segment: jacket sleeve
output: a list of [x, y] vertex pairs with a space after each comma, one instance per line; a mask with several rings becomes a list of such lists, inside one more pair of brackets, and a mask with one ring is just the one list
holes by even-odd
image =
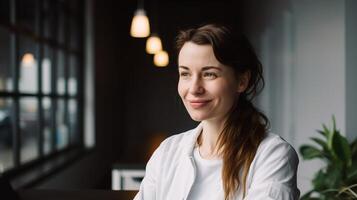
[[157, 194], [156, 194], [158, 182], [159, 171], [160, 171], [159, 167], [161, 166], [160, 163], [162, 155], [162, 143], [155, 151], [149, 160], [146, 166], [145, 172], [145, 176], [141, 183], [139, 191], [134, 198], [134, 200], [155, 200]]
[[297, 187], [296, 180], [296, 176], [299, 159], [295, 151], [288, 143], [284, 141], [277, 144], [271, 144], [267, 145], [268, 147], [262, 150], [257, 161], [253, 167], [252, 180], [249, 188], [247, 184], [248, 189], [247, 194], [244, 200], [298, 200], [300, 195], [300, 191]]

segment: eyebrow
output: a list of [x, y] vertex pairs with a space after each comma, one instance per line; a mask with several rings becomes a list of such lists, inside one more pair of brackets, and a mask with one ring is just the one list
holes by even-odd
[[[206, 66], [202, 68], [202, 71], [210, 70], [211, 69], [215, 69], [221, 71], [222, 71], [222, 69], [218, 67], [214, 66]], [[189, 70], [189, 67], [183, 66], [180, 66], [178, 67], [186, 70]]]

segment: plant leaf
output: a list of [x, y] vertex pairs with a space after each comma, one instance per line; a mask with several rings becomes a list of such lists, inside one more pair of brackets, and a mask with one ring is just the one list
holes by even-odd
[[328, 138], [328, 134], [330, 134], [322, 130], [315, 130], [326, 138]]
[[333, 131], [336, 132], [337, 131], [336, 126], [336, 120], [334, 115], [332, 115], [333, 127]]
[[309, 138], [318, 144], [324, 149], [322, 150], [326, 150], [324, 151], [328, 150], [328, 147], [326, 142], [321, 139], [314, 137]]
[[356, 159], [356, 163], [357, 161], [357, 137], [350, 145], [352, 157]]
[[333, 152], [333, 146], [332, 148], [333, 141], [334, 135], [335, 137], [335, 133], [334, 131], [330, 131], [326, 126], [326, 125], [323, 124], [324, 131], [328, 133], [328, 139], [327, 137], [328, 142], [327, 140], [329, 150], [332, 150]]
[[350, 198], [348, 199], [352, 198], [353, 199], [357, 199], [357, 194], [355, 191], [354, 192], [352, 188], [353, 188], [357, 187], [357, 184], [353, 184], [355, 185], [351, 185], [346, 187], [342, 187], [339, 192], [337, 196], [339, 196], [344, 193], [348, 195]]
[[322, 151], [318, 149], [313, 146], [308, 145], [304, 145], [300, 147], [300, 152], [304, 159], [307, 160], [315, 158], [323, 158], [323, 155]]
[[351, 165], [353, 166], [351, 172], [350, 170], [347, 174], [347, 182], [349, 183], [353, 183], [357, 182], [357, 168], [356, 168], [357, 166]]
[[[345, 136], [341, 135], [336, 126], [336, 120], [334, 114], [332, 117], [332, 128], [330, 129], [324, 124], [322, 124], [322, 130], [317, 130], [317, 132], [323, 136], [323, 138], [311, 137], [310, 139], [319, 146], [309, 145], [302, 145], [299, 150], [303, 158], [307, 160], [317, 158], [323, 158], [327, 165], [319, 170], [315, 175], [312, 181], [313, 189], [301, 197], [301, 200], [324, 200], [355, 199], [357, 197], [357, 137], [350, 145]], [[345, 188], [345, 192], [338, 192]], [[317, 193], [317, 196], [311, 197], [311, 196]], [[353, 198], [352, 193], [356, 194]], [[349, 184], [350, 186], [346, 189]]]
[[323, 170], [320, 169], [315, 175], [314, 180], [313, 178], [312, 182], [314, 186], [314, 189], [319, 192], [320, 192], [328, 188], [327, 185], [329, 183], [326, 183], [326, 177], [329, 175], [325, 173], [324, 174]]
[[352, 159], [350, 147], [346, 138], [341, 135], [338, 131], [336, 131], [333, 138], [332, 139], [332, 146], [333, 150], [335, 153], [337, 158], [346, 164], [347, 168], [348, 167], [352, 165]]
[[328, 166], [327, 170], [323, 177], [322, 178], [325, 184], [326, 188], [326, 189], [330, 189], [339, 188], [343, 182], [343, 173], [344, 173], [341, 166], [337, 164], [336, 165], [332, 165]]

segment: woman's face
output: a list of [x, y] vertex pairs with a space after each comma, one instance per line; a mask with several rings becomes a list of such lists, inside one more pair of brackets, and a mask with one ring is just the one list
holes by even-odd
[[235, 75], [234, 71], [231, 67], [225, 66], [218, 61], [215, 56], [211, 45], [200, 45], [190, 42], [186, 42], [183, 46], [179, 54], [178, 62], [179, 66], [179, 73], [178, 92], [191, 118], [196, 121], [211, 120], [220, 120], [224, 118], [233, 105], [238, 93], [244, 90]]

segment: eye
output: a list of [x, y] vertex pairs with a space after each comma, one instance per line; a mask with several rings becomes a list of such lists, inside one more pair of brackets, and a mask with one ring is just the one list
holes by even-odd
[[181, 72], [179, 73], [180, 77], [188, 77], [189, 75], [189, 73], [187, 72]]
[[217, 78], [217, 75], [215, 73], [211, 72], [205, 72], [203, 76], [207, 78], [211, 78], [212, 79]]

